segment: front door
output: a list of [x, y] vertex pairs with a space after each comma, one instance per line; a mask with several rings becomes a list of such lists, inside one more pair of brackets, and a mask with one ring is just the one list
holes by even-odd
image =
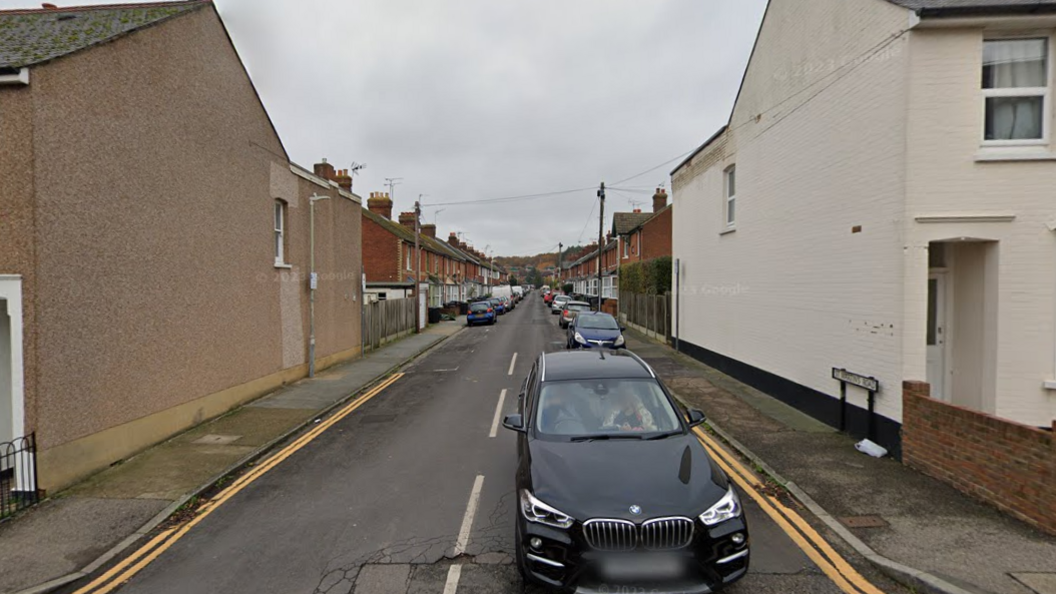
[[927, 338], [927, 380], [930, 385], [932, 397], [941, 400], [948, 401], [947, 393], [946, 368], [946, 348], [948, 331], [946, 319], [946, 274], [942, 272], [933, 272], [929, 274], [928, 287]]

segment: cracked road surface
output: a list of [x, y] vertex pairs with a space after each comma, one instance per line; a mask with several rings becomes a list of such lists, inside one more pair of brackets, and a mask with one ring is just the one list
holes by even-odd
[[[493, 434], [501, 391], [506, 389], [501, 414], [513, 412], [521, 383], [539, 352], [563, 349], [564, 334], [535, 293], [493, 327], [468, 328], [404, 369], [405, 375], [218, 507], [115, 591], [125, 594], [248, 593], [388, 594], [537, 592], [523, 586], [512, 563], [515, 453], [514, 434], [501, 428]], [[753, 554], [750, 574], [728, 592], [833, 593], [841, 591], [750, 498], [743, 498], [752, 532]], [[849, 554], [848, 559], [885, 593], [902, 592]]]

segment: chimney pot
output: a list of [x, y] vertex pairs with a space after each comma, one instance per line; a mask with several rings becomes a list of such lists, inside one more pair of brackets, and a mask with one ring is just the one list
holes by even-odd
[[369, 210], [385, 218], [391, 220], [392, 216], [392, 210], [393, 204], [387, 192], [382, 192], [371, 192], [371, 196], [368, 200], [367, 206]]
[[666, 191], [662, 188], [657, 188], [657, 190], [653, 197], [653, 213], [658, 212], [664, 208], [667, 204], [667, 198]]

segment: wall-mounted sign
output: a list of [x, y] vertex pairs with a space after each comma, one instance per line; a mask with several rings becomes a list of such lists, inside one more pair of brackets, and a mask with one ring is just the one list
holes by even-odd
[[871, 392], [878, 392], [880, 387], [879, 382], [876, 378], [870, 376], [866, 376], [848, 371], [846, 369], [832, 368], [832, 375], [833, 379], [849, 384], [857, 386]]

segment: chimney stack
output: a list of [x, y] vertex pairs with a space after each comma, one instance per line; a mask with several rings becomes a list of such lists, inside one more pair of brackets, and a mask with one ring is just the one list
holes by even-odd
[[414, 230], [415, 226], [415, 212], [400, 212], [398, 222], [402, 225], [411, 229]]
[[456, 232], [451, 232], [448, 239], [448, 244], [456, 248], [459, 248], [459, 241]]
[[391, 220], [392, 214], [393, 203], [387, 192], [371, 192], [367, 204], [368, 210], [377, 214], [385, 218]]
[[421, 227], [421, 233], [424, 235], [435, 239], [436, 235], [436, 224], [422, 224]]
[[664, 208], [667, 204], [667, 194], [665, 188], [658, 188], [653, 196], [653, 213], [658, 212]]
[[351, 193], [352, 183], [352, 178], [347, 169], [338, 170], [333, 180], [338, 184], [340, 188]]
[[335, 177], [335, 170], [333, 166], [327, 162], [326, 158], [323, 158], [320, 163], [313, 165], [314, 174], [327, 180], [333, 180]]

